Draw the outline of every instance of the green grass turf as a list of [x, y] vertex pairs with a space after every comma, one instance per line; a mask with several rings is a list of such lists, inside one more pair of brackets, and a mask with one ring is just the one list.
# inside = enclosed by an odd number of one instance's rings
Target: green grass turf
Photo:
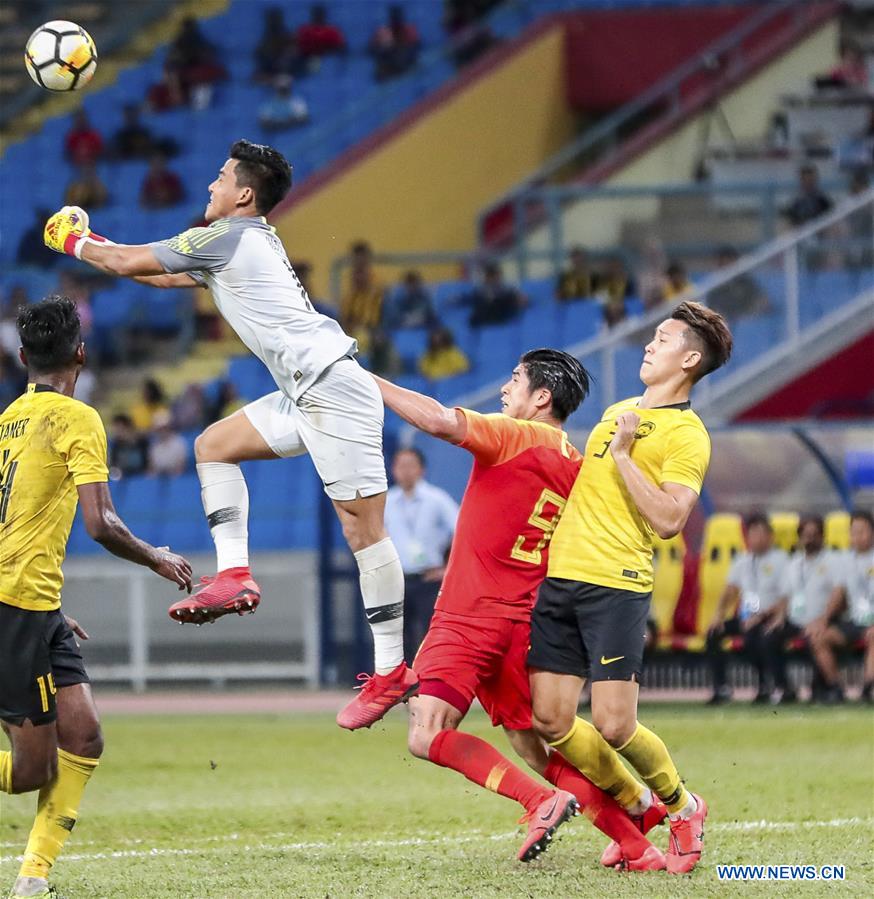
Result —
[[[56, 869], [55, 883], [69, 899], [115, 897], [130, 899], [245, 899], [249, 897], [556, 897], [874, 896], [874, 715], [862, 708], [753, 710], [736, 706], [723, 711], [686, 706], [644, 708], [641, 718], [666, 740], [690, 786], [704, 795], [711, 806], [704, 859], [692, 876], [678, 878], [662, 873], [627, 875], [601, 869], [597, 861], [606, 840], [580, 817], [564, 827], [561, 838], [542, 859], [525, 867], [514, 859], [521, 837], [514, 803], [473, 786], [457, 774], [407, 757], [404, 743], [405, 715], [397, 711], [371, 731], [347, 733], [327, 715], [171, 718], [114, 716], [105, 721], [107, 751], [86, 795], [79, 823]], [[842, 883], [718, 883], [716, 863], [846, 864], [847, 880]], [[0, 889], [9, 889], [30, 824], [34, 797], [4, 797], [0, 830]], [[509, 752], [505, 739], [481, 714], [471, 714], [466, 726]], [[668, 829], [659, 828], [657, 842], [665, 849]], [[835, 819], [858, 819], [836, 827]]]

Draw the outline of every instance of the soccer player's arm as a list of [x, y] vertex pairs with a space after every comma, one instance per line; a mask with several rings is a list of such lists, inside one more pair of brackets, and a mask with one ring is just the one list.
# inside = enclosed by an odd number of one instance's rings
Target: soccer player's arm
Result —
[[705, 431], [693, 425], [677, 427], [670, 436], [659, 484], [651, 482], [632, 459], [632, 447], [639, 418], [634, 412], [624, 412], [618, 417], [616, 430], [610, 449], [618, 470], [637, 508], [661, 539], [670, 539], [682, 531], [698, 499], [710, 458], [710, 441]]
[[105, 430], [98, 414], [93, 408], [83, 405], [71, 414], [69, 425], [60, 440], [58, 447], [76, 486], [86, 529], [91, 537], [114, 555], [149, 568], [161, 576], [178, 584], [181, 589], [190, 589], [192, 570], [186, 560], [170, 552], [158, 549], [134, 536], [116, 513], [108, 487], [107, 446]]
[[467, 434], [467, 422], [460, 410], [447, 408], [436, 400], [423, 394], [404, 388], [371, 373], [382, 395], [385, 405], [405, 421], [424, 433], [457, 444], [461, 444]]

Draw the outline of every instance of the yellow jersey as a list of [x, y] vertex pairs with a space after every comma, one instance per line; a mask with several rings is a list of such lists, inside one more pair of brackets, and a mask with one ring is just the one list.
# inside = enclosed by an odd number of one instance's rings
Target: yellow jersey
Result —
[[688, 403], [644, 409], [638, 407], [639, 396], [615, 404], [608, 408], [590, 434], [587, 442], [584, 461], [552, 540], [549, 559], [548, 576], [643, 593], [652, 591], [653, 580], [652, 549], [653, 530], [637, 508], [617, 468], [609, 449], [618, 415], [627, 411], [634, 411], [641, 419], [631, 451], [631, 458], [649, 480], [658, 485], [673, 483], [687, 486], [699, 494], [710, 459], [710, 440], [705, 427]]
[[29, 384], [26, 392], [0, 413], [0, 602], [32, 611], [50, 611], [59, 608], [63, 577], [61, 568], [78, 500], [76, 488], [81, 485], [108, 481], [106, 432], [96, 410], [75, 399], [62, 395], [47, 385]]

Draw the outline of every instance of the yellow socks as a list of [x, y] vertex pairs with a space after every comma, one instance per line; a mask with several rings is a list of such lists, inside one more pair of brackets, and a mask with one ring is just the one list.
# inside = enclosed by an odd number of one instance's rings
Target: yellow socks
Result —
[[[29, 838], [19, 876], [26, 877], [47, 878], [49, 873], [78, 817], [78, 809], [86, 785], [98, 764], [98, 760], [76, 756], [58, 749], [58, 774], [54, 781], [43, 788], [39, 794], [37, 814]], [[0, 758], [0, 771], [3, 763]]]
[[12, 755], [10, 751], [0, 751], [0, 792], [12, 793]]
[[614, 749], [608, 744], [591, 723], [577, 717], [570, 731], [562, 739], [550, 744], [555, 748], [584, 775], [597, 786], [615, 798], [618, 803], [627, 809], [634, 807], [645, 790], [624, 765]]
[[663, 741], [655, 734], [638, 723], [634, 732], [629, 740], [616, 750], [630, 763], [653, 792], [661, 798], [670, 813], [677, 814], [689, 804], [691, 798], [682, 783], [678, 772]]

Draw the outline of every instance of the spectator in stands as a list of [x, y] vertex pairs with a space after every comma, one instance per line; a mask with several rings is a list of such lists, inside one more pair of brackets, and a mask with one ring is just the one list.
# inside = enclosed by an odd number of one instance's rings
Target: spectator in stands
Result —
[[199, 383], [190, 383], [183, 390], [172, 406], [173, 423], [175, 427], [182, 431], [201, 430], [207, 425], [207, 403], [203, 385]]
[[602, 305], [604, 320], [608, 327], [613, 327], [626, 317], [626, 299], [634, 295], [634, 281], [628, 273], [621, 257], [615, 256], [608, 260], [605, 270], [598, 278], [596, 282], [596, 297]]
[[341, 298], [339, 320], [344, 329], [359, 340], [364, 350], [368, 348], [370, 331], [378, 326], [381, 320], [384, 291], [384, 286], [377, 278], [373, 268], [372, 250], [369, 244], [364, 241], [357, 241], [351, 248], [351, 264], [349, 285]]
[[583, 246], [574, 246], [569, 253], [569, 266], [561, 272], [556, 282], [555, 296], [558, 301], [562, 302], [592, 297], [594, 293], [595, 275], [590, 266], [587, 252]]
[[84, 337], [90, 336], [93, 328], [93, 314], [91, 302], [91, 291], [85, 279], [76, 271], [67, 269], [59, 272], [57, 293], [63, 296], [67, 296], [75, 302], [81, 325], [81, 332]]
[[162, 71], [161, 81], [150, 86], [145, 101], [152, 112], [160, 112], [175, 109], [188, 103], [188, 93], [179, 73], [171, 64], [166, 63]]
[[84, 109], [80, 108], [74, 115], [73, 124], [65, 139], [65, 148], [67, 160], [75, 165], [84, 165], [95, 163], [101, 156], [103, 152], [103, 140], [99, 132], [92, 126]]
[[345, 37], [337, 26], [328, 22], [326, 7], [322, 4], [314, 4], [311, 8], [310, 21], [300, 26], [297, 32], [297, 43], [299, 51], [303, 57], [311, 63], [323, 56], [331, 54], [342, 54], [346, 52], [347, 48]]
[[799, 227], [819, 217], [829, 211], [833, 205], [832, 200], [820, 189], [818, 168], [813, 164], [807, 162], [799, 169], [799, 193], [782, 212], [793, 227]]
[[482, 282], [461, 298], [461, 303], [472, 307], [469, 323], [472, 327], [505, 323], [517, 317], [527, 304], [527, 300], [519, 290], [504, 283], [502, 270], [499, 264], [492, 262], [484, 264]]
[[283, 10], [275, 5], [264, 10], [263, 28], [261, 37], [254, 53], [255, 61], [255, 80], [262, 83], [273, 83], [276, 79], [284, 76], [299, 77], [305, 74], [305, 60], [299, 51], [294, 33], [286, 27]]
[[393, 485], [386, 495], [385, 526], [397, 550], [404, 573], [405, 587], [404, 632], [405, 656], [409, 665], [428, 628], [445, 569], [445, 563], [455, 530], [459, 509], [457, 504], [445, 491], [428, 483], [424, 478], [426, 463], [423, 454], [415, 448], [404, 448], [395, 454], [392, 464]]
[[19, 308], [30, 303], [25, 288], [21, 285], [14, 285], [6, 297], [0, 296], [0, 351], [13, 359], [17, 359], [20, 345], [20, 339], [17, 328], [16, 321]]
[[823, 615], [809, 624], [806, 630], [815, 662], [826, 688], [826, 702], [840, 702], [844, 699], [835, 652], [861, 643], [864, 651], [863, 687], [861, 699], [871, 704], [874, 687], [874, 518], [869, 511], [857, 510], [851, 514], [850, 539], [851, 549], [839, 556], [836, 566], [836, 584]]
[[111, 436], [109, 454], [110, 477], [114, 480], [133, 475], [140, 474], [146, 471], [148, 444], [146, 439], [138, 433], [130, 416], [126, 414], [120, 413], [113, 416], [111, 430]]
[[864, 53], [859, 45], [853, 41], [843, 41], [840, 48], [840, 62], [826, 76], [817, 78], [815, 82], [817, 87], [825, 88], [834, 87], [842, 87], [866, 91], [869, 86], [869, 75], [868, 68]]
[[448, 6], [445, 19], [445, 27], [451, 38], [453, 58], [457, 67], [461, 68], [471, 63], [496, 44], [498, 40], [486, 23], [480, 20], [485, 10], [479, 0], [454, 0]]
[[149, 169], [142, 184], [140, 195], [140, 202], [143, 207], [149, 209], [159, 209], [172, 207], [180, 203], [184, 198], [184, 188], [180, 177], [174, 172], [168, 168], [166, 157], [161, 153], [156, 153], [151, 157]]
[[670, 302], [678, 302], [695, 298], [695, 287], [687, 275], [685, 267], [680, 262], [674, 261], [669, 264], [665, 273], [664, 300]]
[[214, 83], [227, 77], [227, 72], [220, 63], [216, 47], [205, 37], [196, 18], [189, 16], [183, 20], [179, 35], [170, 46], [167, 59], [169, 65], [178, 75], [181, 87], [192, 107], [196, 109], [206, 109], [210, 105]]
[[[777, 691], [771, 699], [779, 703], [790, 703], [797, 700], [796, 692], [788, 683], [786, 672], [787, 641], [803, 637], [805, 628], [823, 615], [836, 582], [836, 559], [834, 553], [824, 547], [824, 524], [821, 516], [809, 515], [801, 518], [798, 527], [798, 551], [790, 558], [786, 571], [786, 580], [781, 586], [782, 594], [773, 617], [763, 630], [763, 651]], [[819, 692], [814, 684], [814, 696]]]
[[394, 5], [389, 8], [389, 23], [379, 27], [370, 39], [369, 51], [374, 60], [375, 66], [374, 76], [377, 81], [383, 81], [402, 75], [415, 65], [422, 45], [416, 28], [406, 21], [402, 6]]
[[370, 332], [369, 343], [369, 369], [379, 376], [395, 376], [404, 372], [404, 362], [387, 332], [381, 328], [375, 328]]
[[[240, 397], [236, 387], [231, 381], [226, 380], [221, 382], [216, 402], [213, 407], [210, 414], [211, 421], [217, 421], [225, 418], [242, 408], [246, 402]], [[249, 397], [250, 401], [257, 397]]]
[[293, 91], [293, 79], [289, 76], [277, 76], [275, 83], [274, 95], [261, 105], [258, 112], [259, 122], [263, 129], [271, 131], [278, 131], [306, 124], [309, 120], [309, 111], [306, 101]]
[[[708, 305], [721, 314], [732, 324], [744, 316], [764, 314], [768, 312], [770, 307], [767, 297], [750, 274], [746, 272], [735, 276], [731, 280], [709, 292], [706, 299]], [[715, 262], [718, 271], [736, 263], [739, 258], [739, 253], [733, 246], [723, 246], [717, 250]]]
[[92, 162], [79, 165], [78, 173], [68, 185], [65, 192], [64, 200], [67, 205], [79, 206], [86, 209], [97, 209], [105, 206], [108, 201], [109, 195], [107, 187], [100, 177], [95, 164]]
[[112, 141], [113, 150], [116, 157], [123, 160], [148, 158], [154, 150], [154, 140], [150, 131], [142, 122], [140, 118], [139, 106], [133, 103], [129, 103], [124, 106], [124, 122], [122, 126], [114, 135]]
[[668, 261], [662, 242], [657, 236], [649, 235], [644, 239], [639, 252], [640, 264], [636, 274], [637, 289], [645, 310], [649, 310], [661, 304], [664, 300], [666, 281], [665, 272], [668, 265]]
[[430, 293], [424, 283], [421, 273], [412, 269], [406, 273], [397, 288], [387, 295], [383, 319], [385, 326], [391, 329], [395, 329], [429, 327], [436, 324], [437, 320]]
[[[726, 658], [722, 643], [725, 637], [743, 637], [743, 650], [758, 672], [758, 689], [753, 703], [765, 703], [770, 701], [771, 689], [764, 645], [765, 630], [781, 612], [780, 602], [785, 586], [788, 557], [784, 551], [774, 546], [772, 525], [764, 514], [749, 515], [745, 522], [747, 551], [737, 556], [731, 564], [725, 587], [707, 634], [707, 650], [712, 673], [714, 692], [708, 704], [717, 705], [730, 701], [731, 694], [726, 675]], [[735, 609], [733, 616], [726, 620], [729, 609]]]
[[418, 361], [418, 368], [421, 374], [432, 380], [440, 380], [467, 372], [470, 368], [470, 363], [468, 357], [456, 344], [452, 333], [447, 327], [439, 326], [434, 328], [429, 332], [427, 348]]
[[112, 141], [113, 153], [116, 158], [124, 160], [149, 158], [156, 151], [164, 152], [168, 157], [178, 151], [178, 147], [175, 141], [169, 138], [156, 138], [148, 127], [142, 123], [140, 116], [140, 108], [137, 104], [129, 103], [124, 106], [124, 124], [114, 135]]
[[[874, 242], [874, 231], [870, 205], [847, 215], [846, 220], [836, 227], [837, 236], [844, 238], [849, 244], [838, 264], [850, 269], [870, 268], [874, 262], [874, 252], [871, 247]], [[870, 188], [868, 172], [861, 168], [854, 170], [850, 184], [850, 197], [858, 197]]]
[[163, 387], [153, 378], [146, 378], [142, 384], [141, 399], [130, 409], [130, 416], [136, 430], [145, 434], [151, 430], [155, 416], [160, 412], [169, 412], [169, 405]]
[[17, 359], [11, 354], [0, 348], [0, 413], [8, 405], [25, 392], [27, 384], [27, 376], [26, 371]]
[[29, 228], [23, 233], [18, 245], [16, 257], [16, 262], [21, 265], [31, 265], [46, 268], [56, 265], [62, 257], [45, 246], [43, 236], [46, 220], [52, 215], [52, 211], [44, 207], [39, 207], [34, 210], [35, 217]]
[[293, 266], [294, 270], [302, 287], [309, 298], [315, 310], [323, 314], [336, 319], [338, 314], [336, 307], [329, 305], [317, 297], [313, 287], [311, 278], [312, 274], [312, 267], [311, 263], [305, 260], [293, 260]]
[[155, 476], [177, 476], [183, 473], [186, 467], [188, 455], [188, 450], [184, 439], [173, 430], [171, 414], [167, 411], [160, 411], [153, 417], [153, 429], [148, 450], [148, 473]]

